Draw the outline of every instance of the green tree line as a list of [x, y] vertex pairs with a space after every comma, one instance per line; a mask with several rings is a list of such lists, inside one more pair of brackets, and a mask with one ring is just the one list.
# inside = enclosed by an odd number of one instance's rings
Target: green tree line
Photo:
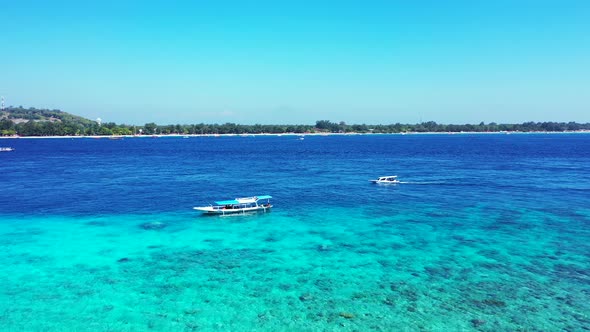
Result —
[[384, 133], [423, 132], [498, 132], [502, 131], [515, 132], [542, 132], [551, 131], [556, 132], [590, 130], [590, 123], [562, 122], [526, 122], [519, 124], [507, 124], [487, 123], [482, 122], [478, 124], [439, 124], [433, 121], [414, 124], [404, 124], [398, 123], [385, 125], [349, 124], [342, 122], [334, 122], [327, 120], [319, 120], [313, 125], [264, 125], [260, 124], [246, 125], [232, 123], [218, 124], [193, 124], [159, 125], [155, 123], [147, 123], [141, 126], [118, 124], [111, 122], [101, 124], [81, 117], [57, 110], [38, 109], [32, 108], [12, 107], [4, 110], [0, 116], [0, 134], [4, 136], [18, 135], [23, 136], [64, 136], [125, 135], [156, 135], [177, 134], [181, 135], [200, 134], [258, 134], [267, 133], [272, 134], [295, 133]]

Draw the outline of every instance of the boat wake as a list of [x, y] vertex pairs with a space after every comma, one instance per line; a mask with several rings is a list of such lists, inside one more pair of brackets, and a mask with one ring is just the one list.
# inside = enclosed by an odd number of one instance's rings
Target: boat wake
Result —
[[439, 181], [400, 181], [399, 184], [406, 184], [425, 185], [445, 185], [450, 183]]

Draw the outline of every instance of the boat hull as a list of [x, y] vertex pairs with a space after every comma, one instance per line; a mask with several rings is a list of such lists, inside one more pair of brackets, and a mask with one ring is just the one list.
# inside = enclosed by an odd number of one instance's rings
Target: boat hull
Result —
[[376, 184], [398, 184], [401, 182], [397, 180], [393, 181], [382, 181], [374, 180], [370, 180], [371, 183]]
[[368, 180], [372, 183], [379, 184], [396, 184], [401, 182], [397, 179], [397, 176], [393, 175], [395, 176], [385, 176], [379, 177], [376, 179]]
[[194, 207], [193, 209], [204, 213], [210, 215], [223, 215], [244, 214], [249, 213], [266, 212], [271, 210], [272, 206], [262, 206], [242, 208], [220, 208], [212, 206], [204, 207]]

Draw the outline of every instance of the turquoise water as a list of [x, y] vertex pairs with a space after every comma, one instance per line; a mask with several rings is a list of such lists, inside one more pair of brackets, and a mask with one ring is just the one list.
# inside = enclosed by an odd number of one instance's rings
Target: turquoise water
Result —
[[[127, 139], [122, 142], [102, 140], [18, 140], [16, 153], [2, 156], [3, 191], [0, 230], [0, 274], [4, 282], [0, 294], [0, 326], [6, 331], [133, 331], [156, 330], [201, 331], [450, 331], [533, 331], [582, 330], [590, 328], [590, 148], [590, 135], [441, 136], [407, 137], [394, 136], [308, 137], [302, 142], [288, 137], [253, 138]], [[226, 217], [203, 217], [190, 209], [209, 200], [270, 193], [276, 198], [272, 213]], [[407, 184], [382, 186], [369, 184], [367, 180], [388, 173], [399, 175]]]

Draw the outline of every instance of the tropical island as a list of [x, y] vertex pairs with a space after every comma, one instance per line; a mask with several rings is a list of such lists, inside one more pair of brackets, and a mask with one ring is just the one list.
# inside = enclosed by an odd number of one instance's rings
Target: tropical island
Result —
[[327, 120], [319, 120], [313, 125], [298, 124], [294, 125], [281, 124], [271, 125], [256, 124], [250, 125], [230, 123], [218, 124], [179, 124], [159, 125], [155, 123], [148, 123], [139, 126], [95, 121], [55, 109], [24, 108], [20, 107], [8, 107], [0, 111], [0, 135], [4, 137], [25, 136], [115, 136], [138, 135], [206, 135], [241, 134], [281, 134], [292, 133], [297, 134], [320, 133], [376, 133], [386, 134], [399, 133], [449, 133], [472, 132], [478, 133], [493, 132], [575, 132], [590, 131], [590, 123], [564, 122], [526, 122], [519, 124], [480, 123], [476, 124], [441, 124], [431, 121], [414, 124], [347, 124], [343, 122], [334, 122]]

